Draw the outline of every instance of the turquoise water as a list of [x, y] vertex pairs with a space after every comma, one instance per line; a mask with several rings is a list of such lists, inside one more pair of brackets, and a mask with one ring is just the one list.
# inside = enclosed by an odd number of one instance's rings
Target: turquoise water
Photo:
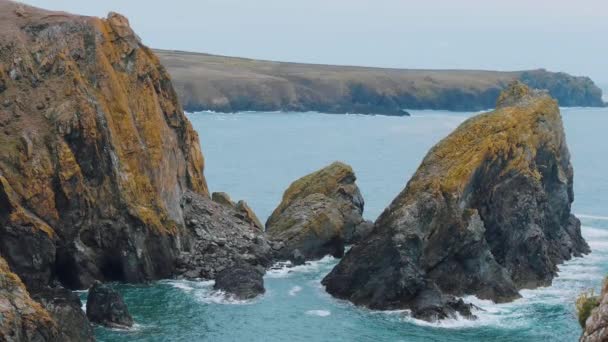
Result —
[[[373, 312], [332, 298], [324, 292], [319, 282], [338, 261], [328, 258], [292, 269], [280, 268], [269, 272], [265, 278], [267, 294], [251, 302], [233, 302], [211, 289], [213, 282], [164, 281], [148, 285], [119, 285], [137, 324], [130, 332], [96, 328], [99, 341], [421, 341], [462, 341], [483, 340], [506, 341], [575, 341], [581, 333], [574, 312], [574, 301], [578, 292], [591, 287], [597, 288], [608, 270], [608, 168], [607, 109], [572, 108], [562, 110], [575, 172], [575, 212], [579, 214], [584, 225], [583, 232], [594, 252], [589, 256], [573, 260], [561, 267], [560, 276], [550, 288], [522, 291], [523, 298], [512, 303], [498, 305], [472, 298], [466, 298], [482, 308], [477, 321], [455, 320], [434, 324], [412, 320], [403, 312]], [[415, 116], [402, 118], [379, 116], [259, 113], [227, 114], [196, 113], [189, 116], [200, 137], [207, 163], [206, 176], [212, 191], [227, 191], [235, 199], [245, 199], [264, 220], [278, 203], [284, 189], [294, 180], [335, 160], [342, 160], [352, 165], [358, 175], [358, 182], [366, 201], [365, 216], [373, 220], [403, 187], [429, 148], [472, 114], [435, 111], [412, 111]]]

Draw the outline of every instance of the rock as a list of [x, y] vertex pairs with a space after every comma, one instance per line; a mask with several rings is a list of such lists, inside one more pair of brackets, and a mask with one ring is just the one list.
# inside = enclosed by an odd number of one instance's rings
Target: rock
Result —
[[291, 260], [296, 249], [307, 260], [319, 259], [327, 255], [331, 255], [335, 257], [341, 257], [344, 253], [345, 244], [343, 231], [345, 226], [344, 217], [334, 201], [321, 193], [315, 193], [292, 203], [273, 224], [268, 226], [267, 233], [269, 239], [281, 243], [282, 247], [274, 255], [280, 260]]
[[443, 318], [457, 313], [468, 317], [470, 310], [460, 305], [452, 305], [456, 296], [472, 295], [497, 302], [507, 302], [519, 297], [519, 289], [550, 285], [557, 272], [557, 265], [568, 259], [590, 252], [581, 235], [580, 222], [570, 213], [573, 196], [573, 173], [557, 102], [541, 92], [535, 92], [520, 84], [515, 84], [500, 97], [498, 110], [471, 118], [431, 149], [406, 187], [376, 221], [372, 233], [362, 242], [354, 246], [340, 262], [322, 281], [331, 295], [376, 309], [411, 309], [414, 316], [428, 317], [427, 310], [421, 310], [417, 303], [430, 292], [444, 299], [437, 306], [435, 318]]
[[19, 3], [0, 0], [1, 42], [0, 67], [7, 75], [0, 75], [8, 85], [1, 95], [3, 106], [11, 106], [11, 121], [4, 122], [0, 163], [0, 253], [31, 290], [57, 280], [70, 289], [87, 289], [95, 280], [139, 282], [169, 277], [175, 273], [175, 262], [182, 248], [181, 241], [188, 239], [181, 203], [182, 196], [188, 191], [209, 196], [203, 172], [204, 162], [198, 137], [183, 112], [168, 74], [152, 51], [141, 43], [123, 16], [112, 13], [105, 19], [43, 10], [23, 5], [26, 15], [19, 15]]
[[259, 295], [265, 293], [263, 275], [263, 273], [250, 265], [240, 265], [238, 266], [230, 267], [218, 273], [215, 282], [214, 288], [218, 290], [222, 290], [232, 295], [238, 299], [244, 300], [254, 298]]
[[127, 328], [133, 326], [133, 320], [121, 295], [109, 286], [100, 283], [96, 283], [89, 290], [86, 307], [86, 314], [91, 322], [114, 328]]
[[235, 203], [233, 202], [228, 194], [224, 192], [213, 192], [212, 195], [212, 200], [215, 202], [228, 207], [233, 208], [235, 207]]
[[199, 278], [214, 279], [217, 273], [228, 267], [232, 267], [236, 265], [245, 265], [258, 266], [264, 269], [272, 264], [272, 249], [263, 232], [258, 229], [252, 229], [251, 223], [239, 217], [234, 208], [219, 204], [205, 196], [190, 192], [185, 194], [182, 203], [184, 214], [184, 218], [186, 222], [196, 221], [198, 227], [204, 227], [204, 231], [197, 232], [197, 227], [189, 226], [190, 233], [188, 238], [182, 241], [183, 249], [178, 259], [179, 269], [177, 270], [178, 274], [186, 278]]
[[330, 165], [293, 182], [284, 193], [282, 201], [269, 218], [266, 224], [267, 234], [270, 240], [282, 243], [282, 247], [276, 256], [281, 259], [289, 259], [296, 248], [308, 259], [317, 259], [329, 254], [339, 257], [343, 255], [345, 243], [353, 243], [357, 231], [361, 225], [368, 225], [362, 218], [364, 202], [359, 190], [355, 183], [356, 177], [350, 166], [339, 162], [335, 162]]
[[245, 201], [241, 200], [235, 204], [227, 193], [223, 192], [213, 192], [212, 195], [212, 200], [217, 203], [222, 205], [235, 211], [235, 215], [240, 218], [249, 223], [254, 227], [263, 231], [264, 227], [263, 225], [254, 212], [248, 205]]
[[243, 219], [253, 224], [254, 227], [258, 229], [263, 231], [264, 230], [264, 226], [254, 212], [245, 201], [241, 200], [236, 204], [235, 209], [242, 215]]
[[[605, 280], [603, 286], [600, 296], [595, 296], [592, 294], [585, 294], [580, 297], [577, 302], [577, 310], [582, 322], [583, 333], [580, 339], [581, 342], [602, 342], [608, 340], [608, 281]], [[587, 318], [580, 316], [589, 314]]]
[[38, 303], [31, 298], [24, 285], [16, 274], [12, 273], [6, 261], [0, 257], [0, 315], [1, 319], [0, 330], [0, 340], [10, 342], [35, 341], [60, 341], [57, 323], [52, 319], [50, 314]]
[[68, 342], [95, 341], [94, 333], [90, 323], [83, 309], [82, 311], [80, 298], [75, 293], [60, 287], [54, 288], [46, 288], [33, 294], [34, 299], [42, 304], [43, 308], [47, 310], [54, 321], [58, 323], [57, 325], [59, 336], [59, 341]]
[[306, 257], [301, 253], [299, 249], [294, 249], [291, 256], [289, 259], [292, 263], [292, 264], [296, 266], [305, 264], [306, 260]]

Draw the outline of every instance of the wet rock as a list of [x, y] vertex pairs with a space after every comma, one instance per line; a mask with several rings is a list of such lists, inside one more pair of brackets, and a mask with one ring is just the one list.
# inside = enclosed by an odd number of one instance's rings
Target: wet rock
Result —
[[239, 265], [237, 266], [230, 267], [218, 273], [215, 282], [214, 288], [218, 290], [222, 290], [241, 300], [252, 299], [265, 292], [264, 286], [263, 273], [251, 265]]
[[114, 290], [108, 285], [96, 283], [89, 290], [86, 308], [86, 315], [91, 322], [114, 328], [127, 328], [133, 326], [133, 320], [122, 297], [118, 292]]
[[[531, 90], [521, 84], [515, 84], [500, 96], [498, 110], [471, 118], [431, 149], [406, 187], [376, 221], [373, 231], [365, 240], [354, 246], [322, 282], [330, 294], [375, 309], [411, 309], [414, 316], [430, 319], [442, 319], [457, 313], [470, 316], [470, 310], [456, 301], [456, 296], [472, 295], [497, 302], [504, 302], [519, 298], [519, 289], [550, 285], [557, 272], [557, 264], [590, 251], [581, 235], [580, 222], [571, 214], [573, 172], [557, 103], [544, 93]], [[439, 302], [427, 306], [430, 298], [442, 298]]]
[[269, 239], [276, 243], [280, 243], [282, 247], [277, 251], [277, 259], [289, 259], [296, 248], [307, 259], [318, 259], [328, 254], [338, 257], [342, 256], [344, 252], [344, 244], [355, 242], [355, 236], [359, 239], [369, 225], [362, 218], [364, 202], [359, 190], [355, 183], [356, 177], [350, 166], [337, 162], [293, 182], [285, 192], [282, 201], [269, 218], [266, 224], [266, 229]]

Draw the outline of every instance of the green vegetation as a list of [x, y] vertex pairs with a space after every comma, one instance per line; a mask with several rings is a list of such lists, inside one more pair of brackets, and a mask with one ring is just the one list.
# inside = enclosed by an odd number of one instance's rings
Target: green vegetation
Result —
[[586, 322], [589, 317], [594, 309], [599, 306], [600, 301], [600, 297], [595, 295], [593, 289], [584, 292], [577, 298], [576, 303], [576, 307], [578, 318], [579, 323], [584, 330]]

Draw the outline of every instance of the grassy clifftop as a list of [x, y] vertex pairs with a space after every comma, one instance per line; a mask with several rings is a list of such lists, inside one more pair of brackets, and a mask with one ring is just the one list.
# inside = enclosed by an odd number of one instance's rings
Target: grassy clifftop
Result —
[[210, 110], [223, 112], [246, 111], [314, 111], [333, 113], [351, 113], [403, 115], [402, 109], [440, 109], [462, 111], [492, 109], [500, 92], [512, 81], [519, 80], [535, 88], [545, 89], [564, 106], [602, 106], [601, 91], [589, 78], [538, 70], [507, 72], [472, 70], [430, 70], [392, 69], [276, 62], [177, 51], [155, 50], [157, 54], [171, 75], [182, 104], [187, 111]]

